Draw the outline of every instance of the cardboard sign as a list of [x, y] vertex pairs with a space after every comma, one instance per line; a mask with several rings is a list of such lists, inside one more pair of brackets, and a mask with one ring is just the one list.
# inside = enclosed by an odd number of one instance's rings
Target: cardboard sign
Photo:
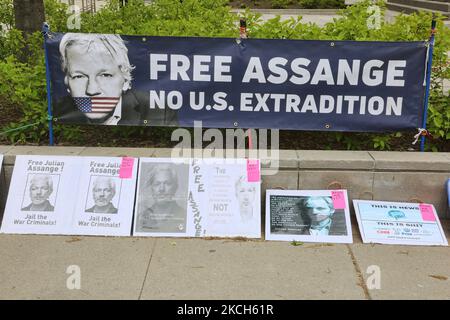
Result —
[[266, 240], [316, 242], [352, 243], [352, 237], [349, 208], [346, 201], [347, 195], [346, 190], [266, 190]]
[[399, 244], [404, 245], [448, 245], [447, 240], [433, 205], [429, 204], [408, 203], [361, 200], [353, 200], [356, 215], [364, 244], [365, 243]]
[[260, 238], [260, 182], [248, 182], [247, 177], [247, 159], [195, 159], [141, 158], [140, 163], [138, 185], [133, 234], [141, 236], [203, 237], [208, 236], [231, 237], [239, 236], [253, 238]]
[[133, 209], [136, 175], [136, 168], [132, 169], [130, 178], [122, 180], [119, 176], [122, 158], [116, 157], [75, 157], [53, 156], [19, 156], [16, 159], [1, 230], [2, 233], [60, 234], [85, 235], [111, 235], [120, 236], [130, 235]]

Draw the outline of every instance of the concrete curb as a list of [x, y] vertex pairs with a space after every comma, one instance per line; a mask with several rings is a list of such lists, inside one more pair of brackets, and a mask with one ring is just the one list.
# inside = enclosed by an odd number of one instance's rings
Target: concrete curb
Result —
[[[264, 205], [266, 189], [335, 189], [342, 188], [348, 190], [349, 200], [359, 199], [414, 202], [421, 201], [434, 204], [438, 213], [441, 218], [448, 218], [447, 205], [447, 195], [444, 187], [445, 183], [450, 176], [450, 153], [391, 152], [357, 151], [279, 150], [279, 160], [268, 150], [259, 150], [262, 167], [262, 200]], [[165, 148], [121, 148], [75, 147], [19, 146], [0, 146], [0, 152], [4, 154], [3, 170], [1, 177], [0, 189], [2, 193], [1, 208], [4, 209], [16, 155], [115, 156], [156, 157], [170, 157], [173, 149]], [[248, 150], [235, 150], [235, 157], [240, 153], [240, 157], [248, 156]], [[191, 155], [196, 153], [193, 149]]]

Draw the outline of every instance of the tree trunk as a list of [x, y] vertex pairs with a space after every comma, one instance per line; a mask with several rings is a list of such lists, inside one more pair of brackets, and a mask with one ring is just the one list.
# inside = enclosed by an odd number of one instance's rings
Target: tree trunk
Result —
[[22, 31], [27, 35], [36, 31], [41, 31], [43, 23], [45, 19], [44, 6], [43, 0], [14, 0], [13, 2], [14, 6], [15, 26], [18, 29]]

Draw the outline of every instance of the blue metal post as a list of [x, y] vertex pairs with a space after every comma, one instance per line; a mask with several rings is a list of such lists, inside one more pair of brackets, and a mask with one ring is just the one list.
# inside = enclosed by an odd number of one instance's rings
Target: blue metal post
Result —
[[[436, 21], [433, 16], [431, 31], [431, 35], [429, 40], [428, 57], [427, 69], [426, 80], [426, 87], [424, 103], [423, 110], [423, 119], [422, 128], [426, 130], [427, 121], [427, 117], [429, 97], [430, 90], [431, 76], [432, 67], [433, 53], [435, 37], [435, 33]], [[423, 135], [421, 135], [420, 150], [422, 153], [424, 150], [425, 139], [426, 137]]]
[[45, 22], [43, 25], [42, 31], [44, 38], [45, 63], [46, 67], [46, 78], [47, 96], [48, 108], [48, 112], [49, 140], [49, 146], [53, 146], [54, 142], [53, 129], [52, 104], [51, 95], [50, 72], [49, 64], [48, 59], [48, 50], [46, 44], [46, 40], [47, 40], [50, 29], [49, 25]]

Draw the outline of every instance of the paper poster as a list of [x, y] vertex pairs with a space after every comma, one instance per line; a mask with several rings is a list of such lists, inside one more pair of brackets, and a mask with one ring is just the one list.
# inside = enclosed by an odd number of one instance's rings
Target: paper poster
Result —
[[0, 232], [5, 233], [16, 233], [76, 235], [130, 235], [131, 229], [137, 168], [135, 164], [131, 170], [131, 178], [119, 178], [122, 158], [118, 157], [19, 156], [16, 158], [3, 221]]
[[[207, 223], [205, 233], [206, 236], [231, 237], [243, 236], [253, 238], [259, 238], [261, 234], [260, 195], [260, 179], [249, 180], [247, 177], [247, 160], [243, 159], [224, 159], [216, 161], [212, 160], [204, 159], [206, 166], [206, 182], [208, 193], [206, 211], [206, 217]], [[260, 167], [258, 162], [255, 170], [259, 173]]]
[[27, 156], [17, 155], [10, 186], [3, 220], [0, 232], [5, 233], [50, 234], [68, 234], [74, 205], [78, 188], [78, 169], [81, 168], [82, 158], [58, 156]]
[[134, 228], [134, 235], [145, 236], [167, 236], [190, 237], [216, 236], [221, 237], [233, 237], [238, 236], [254, 238], [260, 237], [260, 182], [248, 182], [247, 175], [247, 159], [192, 159], [140, 158], [140, 164]]
[[266, 240], [313, 242], [348, 243], [352, 243], [352, 237], [347, 190], [266, 190]]
[[400, 244], [403, 245], [448, 245], [447, 241], [434, 206], [430, 204], [426, 204], [395, 202], [372, 201], [366, 200], [353, 200], [356, 215], [362, 238], [364, 243]]
[[169, 159], [140, 158], [140, 162], [134, 224], [134, 235], [173, 236], [179, 236], [183, 237], [192, 235], [192, 230], [187, 231], [187, 207], [189, 187], [189, 160], [183, 161], [173, 162]]
[[[123, 159], [119, 157], [85, 157], [79, 173], [80, 178], [78, 195], [71, 226], [71, 233], [83, 235], [102, 235], [129, 236], [131, 233], [132, 217], [134, 201], [137, 167], [137, 159], [131, 158], [126, 158], [131, 165], [126, 167], [129, 174], [123, 175]], [[122, 173], [123, 178], [119, 177]]]

